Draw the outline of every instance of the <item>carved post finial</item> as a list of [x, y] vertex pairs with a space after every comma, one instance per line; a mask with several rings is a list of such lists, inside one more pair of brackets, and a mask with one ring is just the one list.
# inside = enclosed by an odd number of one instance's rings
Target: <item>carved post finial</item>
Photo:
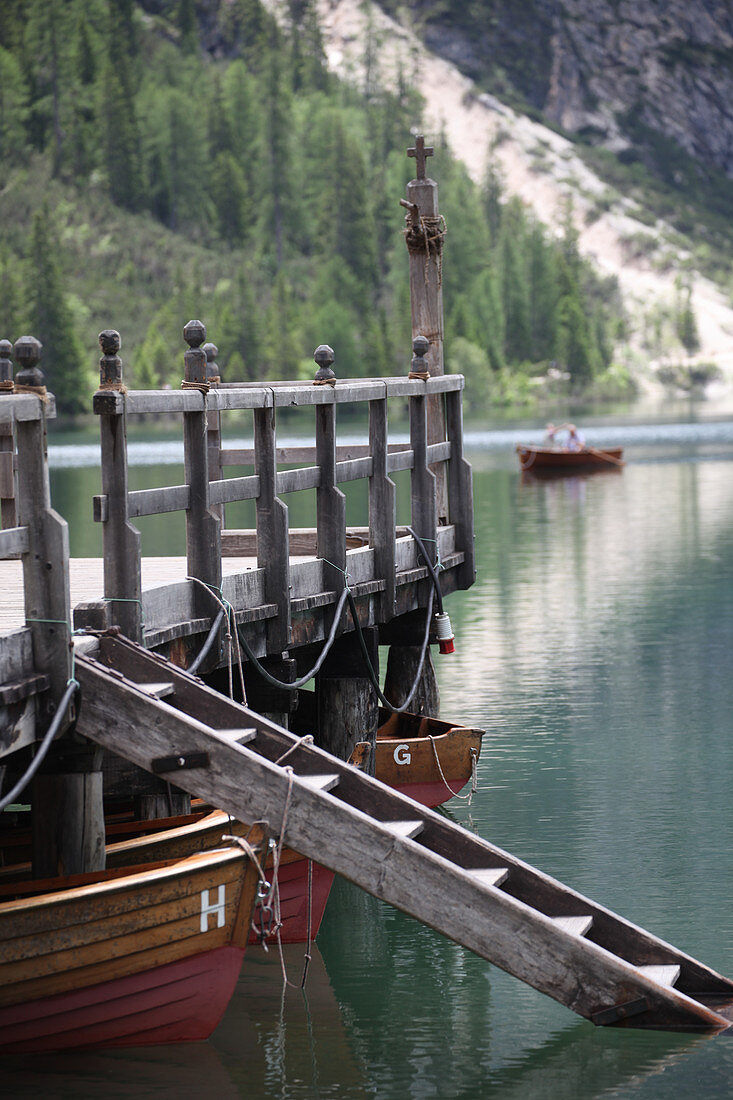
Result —
[[220, 381], [220, 373], [219, 368], [216, 362], [216, 358], [218, 354], [218, 347], [212, 342], [208, 342], [203, 345], [203, 349], [206, 354], [206, 377], [209, 384]]
[[427, 380], [430, 376], [429, 365], [428, 361], [425, 357], [430, 345], [430, 341], [424, 336], [419, 334], [414, 337], [412, 344], [413, 355], [411, 366], [408, 376], [409, 379], [414, 379]]
[[121, 390], [123, 385], [122, 361], [118, 354], [121, 346], [121, 336], [117, 330], [107, 329], [99, 333], [98, 341], [103, 354], [99, 361], [100, 375], [100, 388]]
[[318, 346], [314, 353], [314, 360], [318, 365], [318, 369], [315, 374], [314, 379], [314, 385], [328, 385], [335, 386], [336, 382], [336, 375], [332, 368], [333, 363], [335, 358], [333, 349], [327, 345], [323, 344]]
[[20, 367], [15, 380], [16, 391], [19, 387], [34, 390], [45, 391], [44, 374], [38, 365], [41, 355], [42, 345], [39, 340], [31, 336], [22, 336], [16, 341], [13, 349], [16, 361]]
[[206, 328], [202, 321], [193, 319], [184, 326], [183, 333], [184, 339], [189, 346], [189, 350], [184, 353], [184, 379], [182, 383], [182, 388], [197, 388], [207, 393], [209, 386], [207, 378], [207, 354], [202, 346], [206, 339]]
[[13, 349], [10, 341], [4, 339], [0, 341], [0, 392], [12, 392], [13, 388], [13, 370], [12, 353]]
[[434, 148], [425, 146], [424, 136], [421, 134], [416, 137], [416, 147], [408, 148], [407, 152], [407, 156], [416, 159], [416, 179], [421, 180], [426, 179], [426, 158], [434, 155]]

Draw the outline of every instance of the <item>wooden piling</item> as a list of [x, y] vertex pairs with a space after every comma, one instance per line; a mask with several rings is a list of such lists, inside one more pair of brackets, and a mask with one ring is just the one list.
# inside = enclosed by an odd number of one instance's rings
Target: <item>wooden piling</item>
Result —
[[[366, 673], [363, 656], [356, 635], [352, 632], [337, 639], [316, 680], [318, 724], [316, 742], [320, 747], [344, 760], [348, 759], [358, 741], [369, 741], [372, 747], [367, 768], [373, 775], [376, 752], [376, 738], [379, 721], [379, 707], [377, 695]], [[363, 632], [374, 670], [379, 671], [378, 630], [365, 628]]]

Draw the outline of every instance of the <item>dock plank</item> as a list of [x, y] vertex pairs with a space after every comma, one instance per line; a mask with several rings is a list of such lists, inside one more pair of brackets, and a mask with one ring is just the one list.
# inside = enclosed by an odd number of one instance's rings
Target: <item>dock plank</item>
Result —
[[[0, 561], [0, 590], [4, 593], [0, 606], [0, 634], [9, 633], [23, 627], [25, 623], [22, 562], [18, 560]], [[70, 558], [70, 591], [72, 608], [81, 603], [102, 600], [104, 592], [103, 558]], [[142, 559], [142, 587], [144, 591], [184, 580], [187, 574], [186, 557], [151, 557]], [[224, 576], [233, 575], [257, 568], [256, 558], [250, 557], [223, 558], [222, 565]]]

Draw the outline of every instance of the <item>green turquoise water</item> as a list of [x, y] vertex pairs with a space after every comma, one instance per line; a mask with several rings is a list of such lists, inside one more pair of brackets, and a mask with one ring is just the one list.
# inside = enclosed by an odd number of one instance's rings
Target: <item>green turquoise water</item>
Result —
[[[475, 489], [478, 578], [473, 588], [448, 599], [458, 649], [454, 657], [436, 658], [444, 717], [486, 729], [473, 805], [454, 799], [446, 812], [454, 819], [732, 977], [733, 973], [733, 423], [601, 424], [586, 433], [591, 444], [624, 443], [628, 463], [622, 472], [550, 482], [522, 482], [511, 447], [523, 433], [510, 425], [469, 435]], [[41, 1058], [8, 1067], [0, 1092], [10, 1095], [279, 1097], [474, 1098], [727, 1097], [733, 1094], [733, 1038], [600, 1029], [344, 881], [336, 881], [314, 952], [305, 993], [283, 987], [277, 953], [250, 952], [227, 1016], [209, 1043], [188, 1047]], [[95, 554], [89, 499], [98, 489], [98, 469], [58, 466], [53, 473], [54, 504], [76, 527], [71, 551]], [[138, 472], [144, 485], [177, 480], [168, 466]], [[288, 975], [299, 983], [304, 951], [296, 946], [285, 953]], [[171, 552], [170, 528], [147, 532], [152, 553], [159, 537]]]

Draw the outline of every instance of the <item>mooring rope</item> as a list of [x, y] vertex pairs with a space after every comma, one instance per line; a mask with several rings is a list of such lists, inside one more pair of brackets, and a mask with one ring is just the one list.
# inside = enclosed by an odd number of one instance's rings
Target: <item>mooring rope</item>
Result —
[[457, 793], [453, 791], [445, 777], [439, 758], [434, 735], [428, 735], [431, 742], [436, 763], [442, 780], [446, 788], [453, 797], [468, 801], [470, 807], [474, 795], [477, 790], [477, 753], [476, 749], [472, 747], [470, 751], [471, 761], [471, 791], [466, 795]]

